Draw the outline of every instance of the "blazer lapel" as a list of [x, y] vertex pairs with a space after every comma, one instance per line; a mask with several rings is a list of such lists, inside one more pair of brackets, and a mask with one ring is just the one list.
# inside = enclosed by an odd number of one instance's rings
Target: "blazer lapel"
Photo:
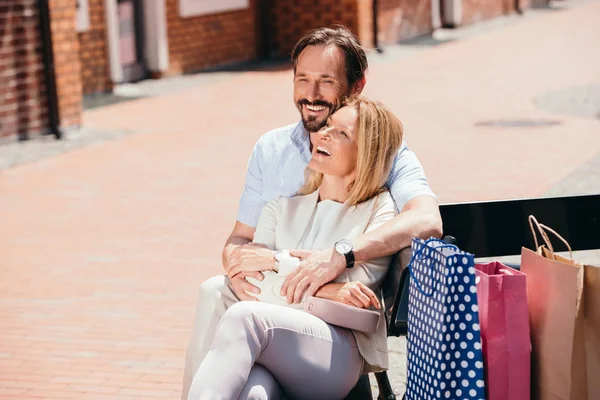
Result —
[[283, 217], [280, 221], [286, 221], [285, 226], [281, 226], [282, 230], [278, 232], [281, 238], [285, 238], [280, 247], [292, 249], [298, 249], [299, 244], [308, 228], [312, 224], [316, 206], [319, 195], [319, 190], [305, 196], [297, 196], [289, 199], [287, 203], [287, 209], [283, 210]]

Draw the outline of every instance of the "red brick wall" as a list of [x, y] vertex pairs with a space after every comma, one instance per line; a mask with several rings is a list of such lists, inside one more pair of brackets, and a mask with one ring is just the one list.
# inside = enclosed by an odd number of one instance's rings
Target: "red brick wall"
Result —
[[[271, 0], [269, 20], [272, 26], [270, 27], [271, 37], [270, 41], [271, 53], [278, 56], [287, 56], [299, 38], [309, 30], [318, 27], [339, 23], [346, 26], [357, 35], [362, 45], [368, 48], [373, 46], [373, 29], [372, 12], [373, 0], [324, 0], [320, 1], [308, 0]], [[400, 40], [426, 34], [432, 32], [431, 15], [431, 0], [378, 0], [378, 39], [380, 45], [396, 43]]]
[[515, 11], [515, 0], [462, 0], [462, 9], [463, 13], [462, 18], [462, 24], [468, 24], [509, 14]]
[[53, 40], [55, 71], [60, 120], [61, 127], [68, 127], [80, 124], [82, 110], [81, 73], [79, 55], [79, 46], [75, 24], [76, 6], [74, 0], [49, 0], [51, 23], [51, 28]]
[[428, 34], [433, 31], [432, 24], [432, 17], [431, 0], [379, 0], [378, 7], [378, 38], [380, 45], [393, 44], [401, 40], [407, 39], [422, 35]]
[[167, 22], [169, 53], [169, 69], [167, 74], [176, 74], [205, 68], [218, 65], [255, 59], [259, 55], [261, 38], [259, 34], [259, 0], [250, 0], [249, 9], [183, 18], [179, 16], [178, 6], [179, 0], [166, 0], [167, 8]]
[[270, 50], [273, 55], [286, 57], [290, 55], [291, 51], [298, 40], [309, 30], [338, 23], [344, 25], [360, 37], [359, 30], [358, 7], [357, 0], [324, 0], [320, 1], [310, 0], [271, 0], [269, 20], [271, 24]]
[[88, 0], [90, 22], [90, 26], [88, 30], [78, 34], [83, 92], [86, 94], [111, 91], [113, 85], [110, 79], [107, 47], [104, 0]]
[[41, 43], [39, 32], [39, 15], [36, 0], [0, 0], [0, 138], [13, 137], [18, 134], [24, 137], [31, 133], [39, 133], [47, 123], [46, 101], [44, 85]]
[[367, 48], [371, 48], [374, 46], [373, 33], [373, 0], [357, 0], [358, 26], [358, 38], [360, 42], [363, 46]]

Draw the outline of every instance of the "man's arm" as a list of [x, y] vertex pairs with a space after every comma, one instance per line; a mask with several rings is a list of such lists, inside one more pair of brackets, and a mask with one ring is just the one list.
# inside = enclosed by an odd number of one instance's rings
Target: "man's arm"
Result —
[[438, 202], [429, 186], [422, 166], [414, 153], [403, 143], [393, 163], [387, 185], [400, 213], [393, 218], [375, 229], [368, 231], [363, 235], [353, 241], [355, 257], [358, 260], [369, 260], [390, 255], [402, 249], [411, 245], [412, 238], [442, 237], [442, 224]]
[[255, 232], [255, 228], [237, 221], [236, 221], [235, 225], [225, 244], [222, 254], [222, 263], [225, 270], [228, 274], [232, 267], [230, 260], [235, 250], [244, 245], [251, 243]]
[[429, 195], [421, 195], [412, 199], [403, 207], [402, 212], [389, 221], [376, 229], [366, 233], [353, 240], [354, 252], [356, 260], [364, 261], [391, 255], [402, 249], [411, 245], [412, 238], [426, 239], [432, 237], [440, 238], [442, 234], [442, 223], [437, 200]]
[[[252, 243], [256, 229], [237, 221], [234, 228], [225, 244], [222, 255], [222, 260], [223, 266], [228, 276], [232, 278], [240, 272], [259, 272], [273, 269], [275, 262], [275, 251], [270, 249], [273, 247], [263, 243]], [[259, 220], [259, 225], [260, 229], [265, 228]]]
[[[389, 256], [410, 245], [413, 238], [427, 239], [433, 236], [440, 238], [442, 234], [442, 223], [437, 200], [429, 195], [422, 195], [416, 197], [408, 202], [401, 213], [386, 222], [354, 239], [353, 244], [355, 258], [358, 263]], [[333, 280], [346, 270], [346, 259], [331, 249], [314, 251], [293, 251], [292, 255], [302, 258], [301, 268], [291, 275], [283, 282], [281, 294], [286, 296], [289, 302], [299, 302], [305, 291], [309, 297], [322, 285]]]
[[[255, 145], [248, 163], [244, 188], [240, 200], [236, 222], [232, 232], [226, 242], [222, 254], [222, 264], [228, 276], [232, 278], [241, 271], [241, 266], [262, 265], [267, 264], [274, 258], [271, 252], [263, 246], [252, 243], [261, 211], [265, 203], [263, 199], [264, 183], [262, 177], [262, 149], [262, 137]], [[252, 271], [248, 267], [246, 271]]]

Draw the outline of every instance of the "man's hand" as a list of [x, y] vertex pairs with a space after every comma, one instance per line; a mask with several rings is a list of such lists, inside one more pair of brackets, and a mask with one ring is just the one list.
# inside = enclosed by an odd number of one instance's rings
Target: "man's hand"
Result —
[[272, 270], [274, 265], [274, 252], [263, 245], [253, 243], [249, 243], [237, 247], [234, 249], [229, 257], [228, 262], [227, 275], [231, 278], [242, 272], [258, 272]]
[[371, 305], [380, 310], [381, 305], [379, 300], [374, 292], [365, 285], [357, 281], [356, 282], [340, 283], [333, 283], [327, 284], [320, 288], [314, 296], [326, 299], [362, 308], [369, 308]]
[[287, 298], [288, 303], [299, 303], [306, 297], [313, 296], [320, 287], [338, 277], [345, 269], [346, 265], [346, 261], [344, 257], [338, 253], [332, 250], [306, 251], [297, 250], [295, 251], [290, 251], [290, 254], [301, 259], [300, 265], [296, 270], [289, 274], [282, 285], [280, 294]]
[[232, 278], [230, 278], [231, 282], [231, 287], [236, 296], [242, 301], [259, 301], [256, 297], [248, 294], [247, 292], [256, 294], [260, 294], [260, 289], [249, 282], [245, 279], [247, 276], [252, 277], [261, 281], [264, 279], [263, 273], [254, 271], [255, 272], [245, 272], [239, 273]]

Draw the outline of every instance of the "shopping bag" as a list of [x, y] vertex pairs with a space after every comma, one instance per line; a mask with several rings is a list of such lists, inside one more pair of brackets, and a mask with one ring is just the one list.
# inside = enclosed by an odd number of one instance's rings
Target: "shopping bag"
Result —
[[484, 371], [475, 280], [474, 255], [460, 251], [457, 247], [433, 238], [426, 241], [413, 239], [412, 245], [413, 255], [408, 266], [411, 276], [409, 291], [407, 349], [407, 384], [406, 399], [411, 400], [450, 399], [484, 399]]
[[[532, 348], [532, 400], [600, 400], [600, 358], [599, 340], [600, 322], [599, 314], [600, 300], [598, 293], [600, 277], [597, 268], [574, 262], [569, 244], [557, 233], [538, 222], [534, 217], [530, 215], [529, 220], [535, 242], [536, 252], [523, 248], [522, 253], [521, 269], [527, 276], [527, 289]], [[546, 232], [550, 232], [566, 244], [570, 255], [569, 259], [556, 255]], [[539, 247], [536, 230], [541, 234], [545, 244]]]
[[477, 294], [483, 351], [485, 378], [486, 400], [530, 400], [530, 366], [531, 348], [529, 326], [526, 281], [525, 274], [496, 261], [489, 263], [475, 265], [476, 272]]
[[600, 399], [600, 266], [584, 265], [584, 331], [586, 346], [586, 358], [588, 393], [588, 399]]

